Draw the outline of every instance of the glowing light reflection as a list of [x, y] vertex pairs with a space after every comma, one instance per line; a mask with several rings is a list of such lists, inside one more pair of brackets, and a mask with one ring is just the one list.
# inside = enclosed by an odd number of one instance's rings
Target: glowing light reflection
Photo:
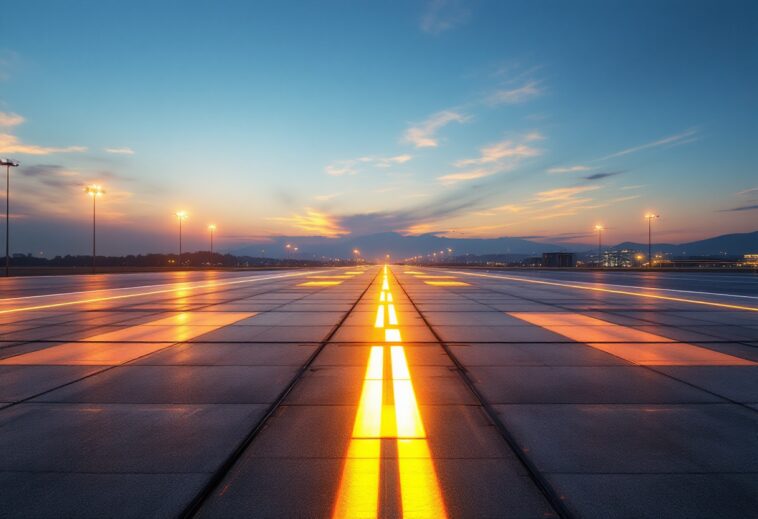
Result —
[[[381, 448], [381, 439], [395, 439], [397, 449], [402, 517], [445, 518], [447, 514], [426, 437], [426, 433], [416, 399], [404, 347], [398, 344], [389, 347], [390, 374], [384, 368], [384, 346], [373, 346], [370, 351], [360, 399], [333, 514], [334, 518], [373, 518], [379, 516], [379, 503]], [[382, 287], [375, 325], [382, 328], [385, 324], [384, 301], [392, 301], [385, 265]], [[400, 329], [385, 329], [386, 342], [401, 342]], [[394, 305], [389, 304], [386, 313], [390, 325], [398, 325]], [[390, 394], [384, 387], [384, 379], [391, 376]]]

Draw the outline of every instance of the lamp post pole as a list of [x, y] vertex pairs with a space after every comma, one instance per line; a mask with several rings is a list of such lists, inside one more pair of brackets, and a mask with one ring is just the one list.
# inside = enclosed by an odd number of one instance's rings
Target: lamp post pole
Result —
[[21, 164], [19, 162], [11, 159], [4, 158], [0, 160], [0, 165], [6, 166], [6, 219], [5, 248], [5, 277], [9, 276], [10, 259], [9, 244], [9, 220], [10, 190], [10, 167], [17, 167]]
[[602, 268], [603, 264], [602, 259], [602, 236], [603, 226], [601, 225], [596, 225], [595, 228], [597, 230], [598, 234], [598, 267]]
[[208, 227], [208, 228], [210, 232], [210, 251], [209, 266], [213, 265], [212, 264], [213, 258], [213, 246], [214, 232], [216, 229], [216, 225], [211, 223]]
[[652, 268], [653, 264], [652, 249], [652, 220], [655, 218], [659, 218], [659, 215], [650, 213], [646, 215], [648, 222], [648, 267]]
[[178, 218], [179, 228], [179, 253], [177, 262], [179, 266], [181, 266], [182, 256], [182, 221], [187, 217], [187, 213], [184, 211], [179, 211], [174, 214]]
[[92, 240], [92, 273], [96, 273], [96, 199], [105, 193], [101, 186], [97, 185], [92, 185], [85, 187], [85, 193], [91, 196], [93, 201], [92, 212], [92, 232], [93, 236]]

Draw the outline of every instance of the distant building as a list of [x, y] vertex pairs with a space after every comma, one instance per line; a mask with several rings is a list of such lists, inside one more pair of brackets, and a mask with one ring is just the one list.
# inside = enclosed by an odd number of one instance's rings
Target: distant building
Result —
[[602, 265], [605, 267], [613, 267], [630, 268], [639, 265], [641, 261], [641, 257], [639, 251], [627, 249], [623, 249], [619, 250], [607, 250], [603, 252]]
[[576, 267], [576, 253], [554, 252], [550, 252], [548, 253], [543, 253], [542, 258], [542, 267], [554, 267], [567, 268]]
[[521, 260], [520, 266], [525, 267], [539, 267], [543, 266], [543, 259], [540, 257], [528, 257]]
[[754, 266], [758, 267], [758, 253], [747, 253], [749, 254], [744, 254], [742, 264], [745, 266]]

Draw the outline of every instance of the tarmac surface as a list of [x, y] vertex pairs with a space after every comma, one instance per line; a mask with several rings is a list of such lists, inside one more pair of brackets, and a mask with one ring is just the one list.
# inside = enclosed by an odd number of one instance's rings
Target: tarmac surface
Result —
[[758, 277], [749, 275], [650, 273], [541, 273], [394, 266], [311, 270], [131, 274], [0, 279], [0, 517], [647, 517], [755, 517], [758, 509]]

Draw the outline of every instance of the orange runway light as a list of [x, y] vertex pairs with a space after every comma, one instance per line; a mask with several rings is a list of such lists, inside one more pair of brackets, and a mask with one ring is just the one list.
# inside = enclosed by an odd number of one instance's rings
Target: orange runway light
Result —
[[304, 282], [297, 285], [297, 286], [301, 287], [305, 287], [328, 286], [333, 286], [340, 285], [343, 281], [307, 281], [309, 282]]
[[457, 281], [424, 281], [427, 285], [443, 287], [469, 286], [471, 285], [465, 282]]
[[80, 342], [62, 344], [0, 360], [0, 364], [7, 365], [111, 365], [120, 364], [167, 347], [173, 343], [186, 341], [209, 332], [255, 315], [255, 313], [219, 312], [184, 312], [173, 316], [126, 328], [89, 337]]
[[758, 363], [698, 346], [675, 342], [671, 339], [623, 326], [580, 314], [557, 312], [542, 313], [536, 312], [513, 312], [507, 314], [588, 345], [638, 365], [682, 366], [737, 365], [758, 365]]

